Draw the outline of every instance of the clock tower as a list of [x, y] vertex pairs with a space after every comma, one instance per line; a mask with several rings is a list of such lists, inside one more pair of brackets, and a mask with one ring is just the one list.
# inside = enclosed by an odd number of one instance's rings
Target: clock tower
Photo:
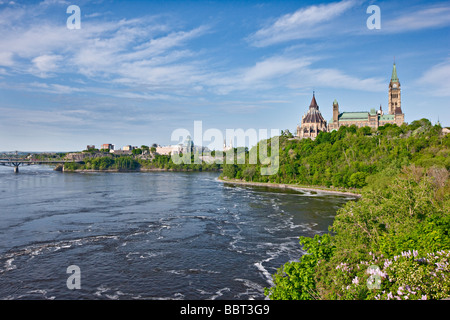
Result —
[[397, 74], [395, 62], [394, 62], [391, 79], [389, 85], [389, 114], [394, 115], [398, 114], [402, 114], [401, 103], [401, 87]]

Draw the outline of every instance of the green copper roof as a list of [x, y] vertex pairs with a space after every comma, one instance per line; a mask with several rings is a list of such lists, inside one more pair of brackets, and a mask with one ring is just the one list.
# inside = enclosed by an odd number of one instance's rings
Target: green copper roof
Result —
[[364, 120], [368, 120], [368, 112], [344, 112], [339, 115], [339, 121], [347, 121]]
[[337, 101], [335, 98], [333, 103], [334, 105], [339, 103]]
[[383, 115], [378, 119], [381, 121], [388, 121], [388, 120], [390, 121], [395, 119], [395, 116], [394, 115], [386, 114], [384, 115]]
[[394, 120], [395, 119], [394, 115], [389, 115], [389, 114], [387, 115], [382, 115], [379, 120], [382, 121], [390, 120]]
[[391, 82], [398, 82], [397, 72], [396, 70], [396, 66], [394, 62], [392, 73], [391, 80]]

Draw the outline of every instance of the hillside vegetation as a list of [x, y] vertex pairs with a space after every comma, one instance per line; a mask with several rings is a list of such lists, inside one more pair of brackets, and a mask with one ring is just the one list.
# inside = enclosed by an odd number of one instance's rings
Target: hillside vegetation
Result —
[[450, 169], [450, 137], [441, 135], [442, 128], [438, 126], [432, 126], [428, 120], [424, 119], [405, 125], [399, 126], [388, 124], [375, 131], [368, 127], [358, 128], [356, 126], [344, 127], [330, 133], [321, 132], [315, 140], [307, 139], [298, 140], [289, 135], [283, 135], [279, 138], [280, 148], [278, 173], [270, 176], [260, 175], [262, 164], [249, 165], [225, 164], [222, 176], [231, 179], [240, 179], [256, 182], [268, 182], [342, 188], [354, 188], [359, 189], [368, 185], [375, 187], [389, 184], [402, 168], [411, 164], [426, 168], [435, 167]]
[[450, 185], [449, 181], [450, 157], [450, 135], [443, 135], [441, 126], [432, 126], [428, 120], [424, 119], [405, 125], [387, 125], [375, 131], [369, 128], [343, 127], [331, 133], [322, 133], [313, 141], [309, 139], [297, 140], [288, 135], [280, 136], [279, 172], [272, 176], [260, 176], [261, 164], [251, 165], [224, 164], [223, 177], [248, 181], [271, 182], [356, 190], [362, 197], [357, 201], [350, 201], [338, 211], [334, 222], [327, 234], [317, 235], [313, 238], [300, 237], [300, 243], [308, 252], [296, 261], [287, 262], [273, 276], [274, 286], [264, 291], [270, 299], [440, 299], [450, 296]]

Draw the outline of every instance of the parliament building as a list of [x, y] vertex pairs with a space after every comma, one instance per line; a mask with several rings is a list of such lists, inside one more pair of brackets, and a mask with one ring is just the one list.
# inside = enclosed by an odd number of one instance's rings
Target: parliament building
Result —
[[320, 111], [314, 93], [307, 113], [302, 117], [301, 124], [297, 126], [297, 138], [310, 138], [315, 139], [320, 132], [330, 132], [334, 130], [338, 130], [341, 126], [348, 126], [355, 125], [358, 127], [368, 126], [375, 129], [388, 123], [400, 125], [404, 123], [404, 114], [401, 107], [401, 86], [397, 75], [396, 66], [394, 62], [391, 79], [389, 85], [389, 109], [387, 114], [384, 113], [381, 106], [379, 110], [373, 109], [363, 112], [340, 112], [339, 105], [336, 98], [333, 103], [333, 119], [327, 124]]

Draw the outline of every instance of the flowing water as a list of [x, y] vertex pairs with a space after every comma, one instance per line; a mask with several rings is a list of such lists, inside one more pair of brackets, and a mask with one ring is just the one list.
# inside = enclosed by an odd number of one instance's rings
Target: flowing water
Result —
[[[304, 253], [298, 242], [299, 236], [312, 236], [326, 232], [333, 221], [337, 209], [352, 198], [255, 187], [234, 186], [217, 181], [218, 173], [150, 172], [146, 173], [63, 173], [54, 171], [48, 167], [32, 166], [20, 168], [20, 174], [14, 174], [12, 168], [0, 167], [0, 299], [228, 299], [235, 300], [264, 299], [264, 288], [271, 286], [271, 275], [285, 262], [298, 259]], [[79, 289], [69, 290], [66, 280], [73, 275], [66, 270], [71, 265], [79, 266]]]

